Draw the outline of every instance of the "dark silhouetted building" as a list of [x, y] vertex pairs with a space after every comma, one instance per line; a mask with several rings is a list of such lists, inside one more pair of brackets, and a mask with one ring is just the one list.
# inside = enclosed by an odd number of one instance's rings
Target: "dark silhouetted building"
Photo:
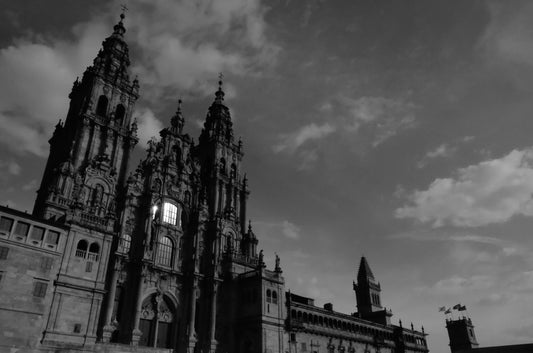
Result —
[[137, 143], [137, 125], [132, 116], [139, 93], [139, 81], [130, 78], [128, 46], [124, 39], [123, 15], [80, 80], [76, 80], [69, 95], [70, 103], [65, 121], [57, 124], [50, 140], [50, 152], [32, 215], [0, 207], [0, 350], [14, 349], [18, 352], [125, 352], [315, 353], [377, 353], [428, 352], [425, 332], [390, 324], [391, 311], [381, 305], [380, 288], [366, 260], [362, 259], [354, 288], [357, 295], [357, 312], [351, 315], [335, 312], [332, 305], [317, 307], [312, 299], [286, 292], [279, 257], [273, 269], [266, 268], [257, 238], [247, 218], [249, 187], [242, 165], [244, 150], [242, 141], [235, 139], [230, 111], [226, 105], [221, 81], [209, 108], [197, 143], [183, 131], [185, 121], [181, 103], [158, 138], [150, 141], [144, 159], [129, 173], [132, 150]]
[[475, 336], [474, 327], [471, 318], [465, 317], [464, 316], [456, 319], [446, 319], [446, 326], [450, 342], [450, 349], [452, 353], [529, 353], [533, 352], [533, 344], [508, 345], [506, 346], [480, 347]]

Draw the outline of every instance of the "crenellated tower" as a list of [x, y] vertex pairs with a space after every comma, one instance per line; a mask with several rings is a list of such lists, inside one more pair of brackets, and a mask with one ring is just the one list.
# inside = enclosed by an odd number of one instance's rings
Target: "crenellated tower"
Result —
[[103, 230], [113, 229], [117, 202], [120, 198], [127, 171], [130, 154], [138, 140], [136, 136], [137, 125], [132, 119], [134, 105], [139, 96], [139, 85], [136, 79], [131, 81], [127, 70], [130, 64], [128, 47], [124, 39], [125, 28], [123, 24], [124, 14], [121, 14], [121, 19], [114, 27], [113, 33], [103, 41], [102, 46], [92, 65], [86, 69], [81, 80], [76, 79], [69, 97], [70, 101], [69, 109], [64, 123], [59, 122], [50, 141], [50, 152], [33, 211], [34, 215], [47, 219], [59, 219], [66, 217], [76, 223], [94, 226]]

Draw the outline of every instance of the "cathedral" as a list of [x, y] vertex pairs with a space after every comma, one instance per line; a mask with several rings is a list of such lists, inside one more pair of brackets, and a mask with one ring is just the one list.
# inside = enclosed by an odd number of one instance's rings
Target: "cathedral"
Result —
[[138, 141], [136, 121], [132, 117], [141, 85], [128, 74], [130, 63], [122, 15], [110, 36], [105, 39], [93, 63], [72, 86], [66, 120], [58, 123], [49, 141], [50, 150], [32, 214], [0, 206], [0, 351], [35, 352], [312, 353], [380, 353], [428, 352], [425, 332], [411, 325], [391, 324], [392, 311], [381, 304], [381, 288], [365, 257], [361, 259], [354, 288], [357, 302], [354, 314], [335, 312], [332, 304], [317, 307], [312, 299], [286, 291], [280, 260], [276, 255], [275, 268], [267, 268], [246, 211], [250, 192], [243, 168], [243, 142], [234, 137], [230, 111], [224, 100], [223, 86], [220, 82], [206, 116], [201, 133], [196, 143], [184, 130], [184, 115], [180, 104], [157, 140], [150, 141], [144, 159], [137, 165], [130, 165], [132, 152]]

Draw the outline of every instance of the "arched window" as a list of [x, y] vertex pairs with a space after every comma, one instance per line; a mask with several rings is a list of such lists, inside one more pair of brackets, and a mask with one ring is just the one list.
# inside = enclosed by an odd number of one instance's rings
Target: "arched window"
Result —
[[120, 125], [122, 125], [125, 114], [125, 109], [124, 105], [120, 104], [118, 104], [116, 108], [115, 115], [116, 122]]
[[131, 236], [127, 234], [123, 234], [119, 242], [119, 246], [118, 248], [119, 252], [124, 253], [126, 253], [125, 254], [129, 252], [131, 241]]
[[164, 203], [163, 212], [163, 222], [175, 225], [177, 224], [178, 216], [178, 210], [177, 206], [171, 203], [167, 202]]
[[271, 303], [272, 301], [272, 297], [271, 290], [269, 289], [267, 289], [266, 294], [266, 299], [267, 303]]
[[87, 258], [90, 260], [94, 261], [98, 261], [99, 249], [99, 244], [95, 242], [91, 244], [89, 248], [89, 252]]
[[272, 303], [274, 304], [278, 304], [277, 292], [275, 291], [273, 291], [272, 294]]
[[97, 115], [102, 116], [106, 116], [107, 112], [108, 100], [106, 96], [105, 95], [101, 95], [98, 100], [96, 112]]
[[85, 240], [80, 240], [77, 245], [75, 256], [78, 257], [85, 258], [85, 257], [87, 253], [88, 246], [88, 242]]
[[159, 244], [157, 252], [157, 263], [163, 266], [171, 267], [174, 247], [173, 244], [172, 240], [168, 237], [163, 237], [159, 243]]

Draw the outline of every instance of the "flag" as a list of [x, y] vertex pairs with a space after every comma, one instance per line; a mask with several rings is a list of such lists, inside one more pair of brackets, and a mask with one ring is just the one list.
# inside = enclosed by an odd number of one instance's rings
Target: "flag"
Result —
[[456, 310], [460, 311], [466, 311], [466, 307], [467, 306], [463, 305], [459, 307], [460, 308]]
[[439, 307], [438, 311], [440, 312], [444, 312], [446, 310], [445, 306], [441, 306], [443, 307]]
[[451, 314], [452, 310], [451, 312], [451, 309], [448, 309], [443, 313], [447, 314]]
[[457, 304], [453, 306], [454, 311], [455, 310], [459, 310], [461, 308], [461, 304]]

